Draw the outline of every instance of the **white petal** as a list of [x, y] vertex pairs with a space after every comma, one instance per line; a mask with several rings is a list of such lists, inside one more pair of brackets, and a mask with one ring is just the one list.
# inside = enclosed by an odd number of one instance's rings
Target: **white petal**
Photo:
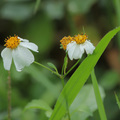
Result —
[[21, 38], [22, 37], [19, 37], [17, 38], [21, 40], [19, 41], [28, 42], [29, 42], [29, 40]]
[[76, 44], [76, 46], [74, 50], [73, 57], [74, 59], [78, 59], [80, 54], [81, 57], [80, 52], [79, 45]]
[[84, 49], [81, 44], [77, 44], [73, 54], [73, 58], [76, 59], [80, 59], [82, 56], [84, 52]]
[[7, 48], [3, 49], [3, 51], [1, 53], [1, 55], [3, 59], [4, 67], [6, 70], [10, 70], [11, 65], [12, 61], [12, 50], [8, 48]]
[[87, 54], [92, 54], [95, 48], [91, 42], [87, 40], [86, 40], [84, 44], [84, 48]]
[[84, 53], [84, 48], [82, 44], [80, 44], [79, 47], [81, 52]]
[[72, 42], [68, 44], [67, 47], [68, 55], [70, 59], [71, 60], [76, 59], [80, 59], [82, 56], [84, 52], [84, 46], [83, 48], [82, 44], [77, 44], [76, 42]]
[[32, 53], [26, 48], [21, 46], [18, 46], [17, 48], [13, 50], [13, 58], [16, 68], [17, 71], [21, 71], [25, 66], [29, 66], [30, 64], [34, 62], [34, 57]]
[[74, 52], [75, 49], [77, 44], [75, 43], [77, 42], [72, 42], [68, 44], [67, 47], [68, 57], [69, 55], [70, 60], [73, 60], [73, 56]]
[[84, 48], [81, 43], [79, 46], [80, 51], [79, 58], [81, 58], [83, 54], [85, 51], [84, 52]]
[[36, 52], [38, 52], [38, 46], [36, 44], [29, 42], [20, 42], [20, 46], [22, 46], [30, 49]]

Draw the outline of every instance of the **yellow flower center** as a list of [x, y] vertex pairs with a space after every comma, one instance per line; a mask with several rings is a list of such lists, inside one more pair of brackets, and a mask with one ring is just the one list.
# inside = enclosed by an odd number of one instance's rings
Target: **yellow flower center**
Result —
[[60, 40], [60, 41], [62, 45], [64, 50], [66, 50], [67, 45], [72, 41], [75, 41], [72, 39], [74, 38], [70, 36], [66, 37], [66, 36], [61, 39], [63, 40]]
[[6, 46], [8, 48], [15, 49], [20, 43], [20, 39], [18, 39], [18, 36], [13, 36], [11, 37], [12, 36], [8, 37], [9, 38], [5, 39], [5, 43], [6, 42], [4, 46]]
[[81, 35], [79, 34], [74, 37], [69, 36], [67, 37], [63, 37], [61, 41], [60, 39], [60, 41], [64, 50], [66, 50], [67, 45], [72, 41], [74, 41], [78, 44], [80, 44], [84, 43], [87, 39], [88, 38], [86, 34], [83, 35], [82, 33]]
[[78, 45], [79, 44], [80, 44], [85, 42], [87, 38], [87, 35], [86, 34], [82, 35], [79, 34], [75, 36], [74, 39]]

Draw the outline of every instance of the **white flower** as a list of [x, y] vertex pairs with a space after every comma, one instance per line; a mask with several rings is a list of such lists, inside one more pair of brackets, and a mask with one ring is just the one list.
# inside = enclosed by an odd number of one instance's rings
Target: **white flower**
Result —
[[85, 51], [87, 54], [92, 54], [95, 48], [91, 42], [87, 40], [83, 43], [79, 44], [76, 43], [76, 41], [73, 41], [68, 44], [66, 49], [68, 53], [68, 55], [70, 59], [71, 60], [76, 59], [80, 59]]
[[6, 70], [10, 70], [12, 62], [12, 58], [13, 60], [17, 71], [21, 71], [25, 66], [29, 66], [30, 64], [34, 62], [34, 57], [31, 51], [30, 50], [37, 52], [38, 52], [38, 46], [36, 44], [32, 43], [25, 39], [23, 39], [17, 36], [12, 36], [14, 37], [11, 37], [5, 40], [6, 44], [5, 43], [6, 49], [5, 47], [1, 53], [1, 55], [3, 59], [4, 67]]
[[60, 41], [63, 49], [67, 51], [68, 53], [68, 57], [69, 55], [70, 60], [76, 59], [80, 59], [85, 51], [87, 54], [92, 54], [95, 48], [91, 42], [89, 41], [91, 40], [87, 40], [88, 36], [85, 34], [81, 34], [81, 35], [79, 34], [77, 35], [76, 35], [73, 37], [69, 36], [67, 37], [63, 37]]

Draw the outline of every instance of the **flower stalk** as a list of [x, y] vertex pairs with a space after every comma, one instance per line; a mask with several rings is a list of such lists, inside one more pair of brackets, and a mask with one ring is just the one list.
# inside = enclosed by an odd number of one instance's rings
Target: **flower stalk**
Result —
[[81, 59], [80, 59], [67, 71], [69, 72], [65, 73], [64, 77], [66, 77], [75, 67], [79, 64]]
[[[66, 54], [64, 58], [64, 62], [62, 67], [61, 76], [62, 76], [61, 79], [62, 85], [64, 89], [65, 84], [64, 77], [64, 76], [67, 66], [68, 62], [67, 53], [66, 51]], [[68, 101], [66, 95], [66, 90], [64, 94], [64, 95], [66, 103], [67, 114], [68, 116], [68, 120], [71, 120], [69, 110], [68, 102], [66, 101]]]
[[11, 80], [10, 71], [8, 71], [8, 120], [11, 120]]
[[34, 62], [34, 63], [46, 69], [59, 77], [61, 77], [61, 76], [58, 72], [54, 71], [48, 67], [44, 66], [44, 65], [39, 63], [35, 61]]

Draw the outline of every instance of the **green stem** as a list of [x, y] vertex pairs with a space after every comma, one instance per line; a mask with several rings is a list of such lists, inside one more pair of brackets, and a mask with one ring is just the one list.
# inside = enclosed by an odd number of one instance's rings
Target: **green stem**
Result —
[[54, 74], [60, 77], [62, 76], [58, 73], [45, 66], [44, 65], [39, 63], [35, 61], [34, 62], [34, 63], [48, 70]]
[[98, 108], [98, 109], [100, 116], [101, 120], [107, 120], [107, 117], [106, 116], [104, 107], [100, 93], [97, 81], [94, 71], [94, 68], [91, 73], [92, 82], [94, 90], [95, 95]]
[[63, 88], [64, 88], [65, 84], [64, 79], [62, 77], [61, 80]]
[[[63, 88], [64, 88], [65, 84], [64, 79], [64, 73], [66, 72], [64, 72], [66, 69], [66, 64], [67, 52], [64, 58], [64, 62], [62, 67], [61, 76], [61, 80]], [[71, 120], [70, 117], [69, 108], [66, 95], [66, 91], [65, 90], [65, 95], [64, 95], [66, 103], [67, 114], [69, 119], [70, 120]]]
[[61, 74], [62, 76], [65, 72], [66, 68], [66, 63], [67, 55], [67, 51], [66, 54], [64, 58], [64, 62], [62, 68]]
[[34, 14], [36, 14], [36, 13], [39, 8], [40, 2], [42, 0], [36, 0], [35, 9], [34, 10]]
[[[66, 91], [65, 94], [66, 106], [68, 116], [68, 120], [71, 120], [69, 110], [68, 101], [67, 103]], [[61, 78], [61, 80], [63, 88], [64, 88], [65, 85], [64, 78]]]
[[81, 59], [79, 59], [69, 70], [64, 76], [65, 77], [77, 66]]
[[[117, 18], [117, 25], [120, 26], [120, 0], [116, 0], [114, 1], [115, 3], [115, 7]], [[118, 39], [117, 37], [118, 41], [118, 46], [120, 50], [120, 33], [118, 33]]]
[[11, 120], [11, 80], [10, 71], [8, 71], [8, 120]]

